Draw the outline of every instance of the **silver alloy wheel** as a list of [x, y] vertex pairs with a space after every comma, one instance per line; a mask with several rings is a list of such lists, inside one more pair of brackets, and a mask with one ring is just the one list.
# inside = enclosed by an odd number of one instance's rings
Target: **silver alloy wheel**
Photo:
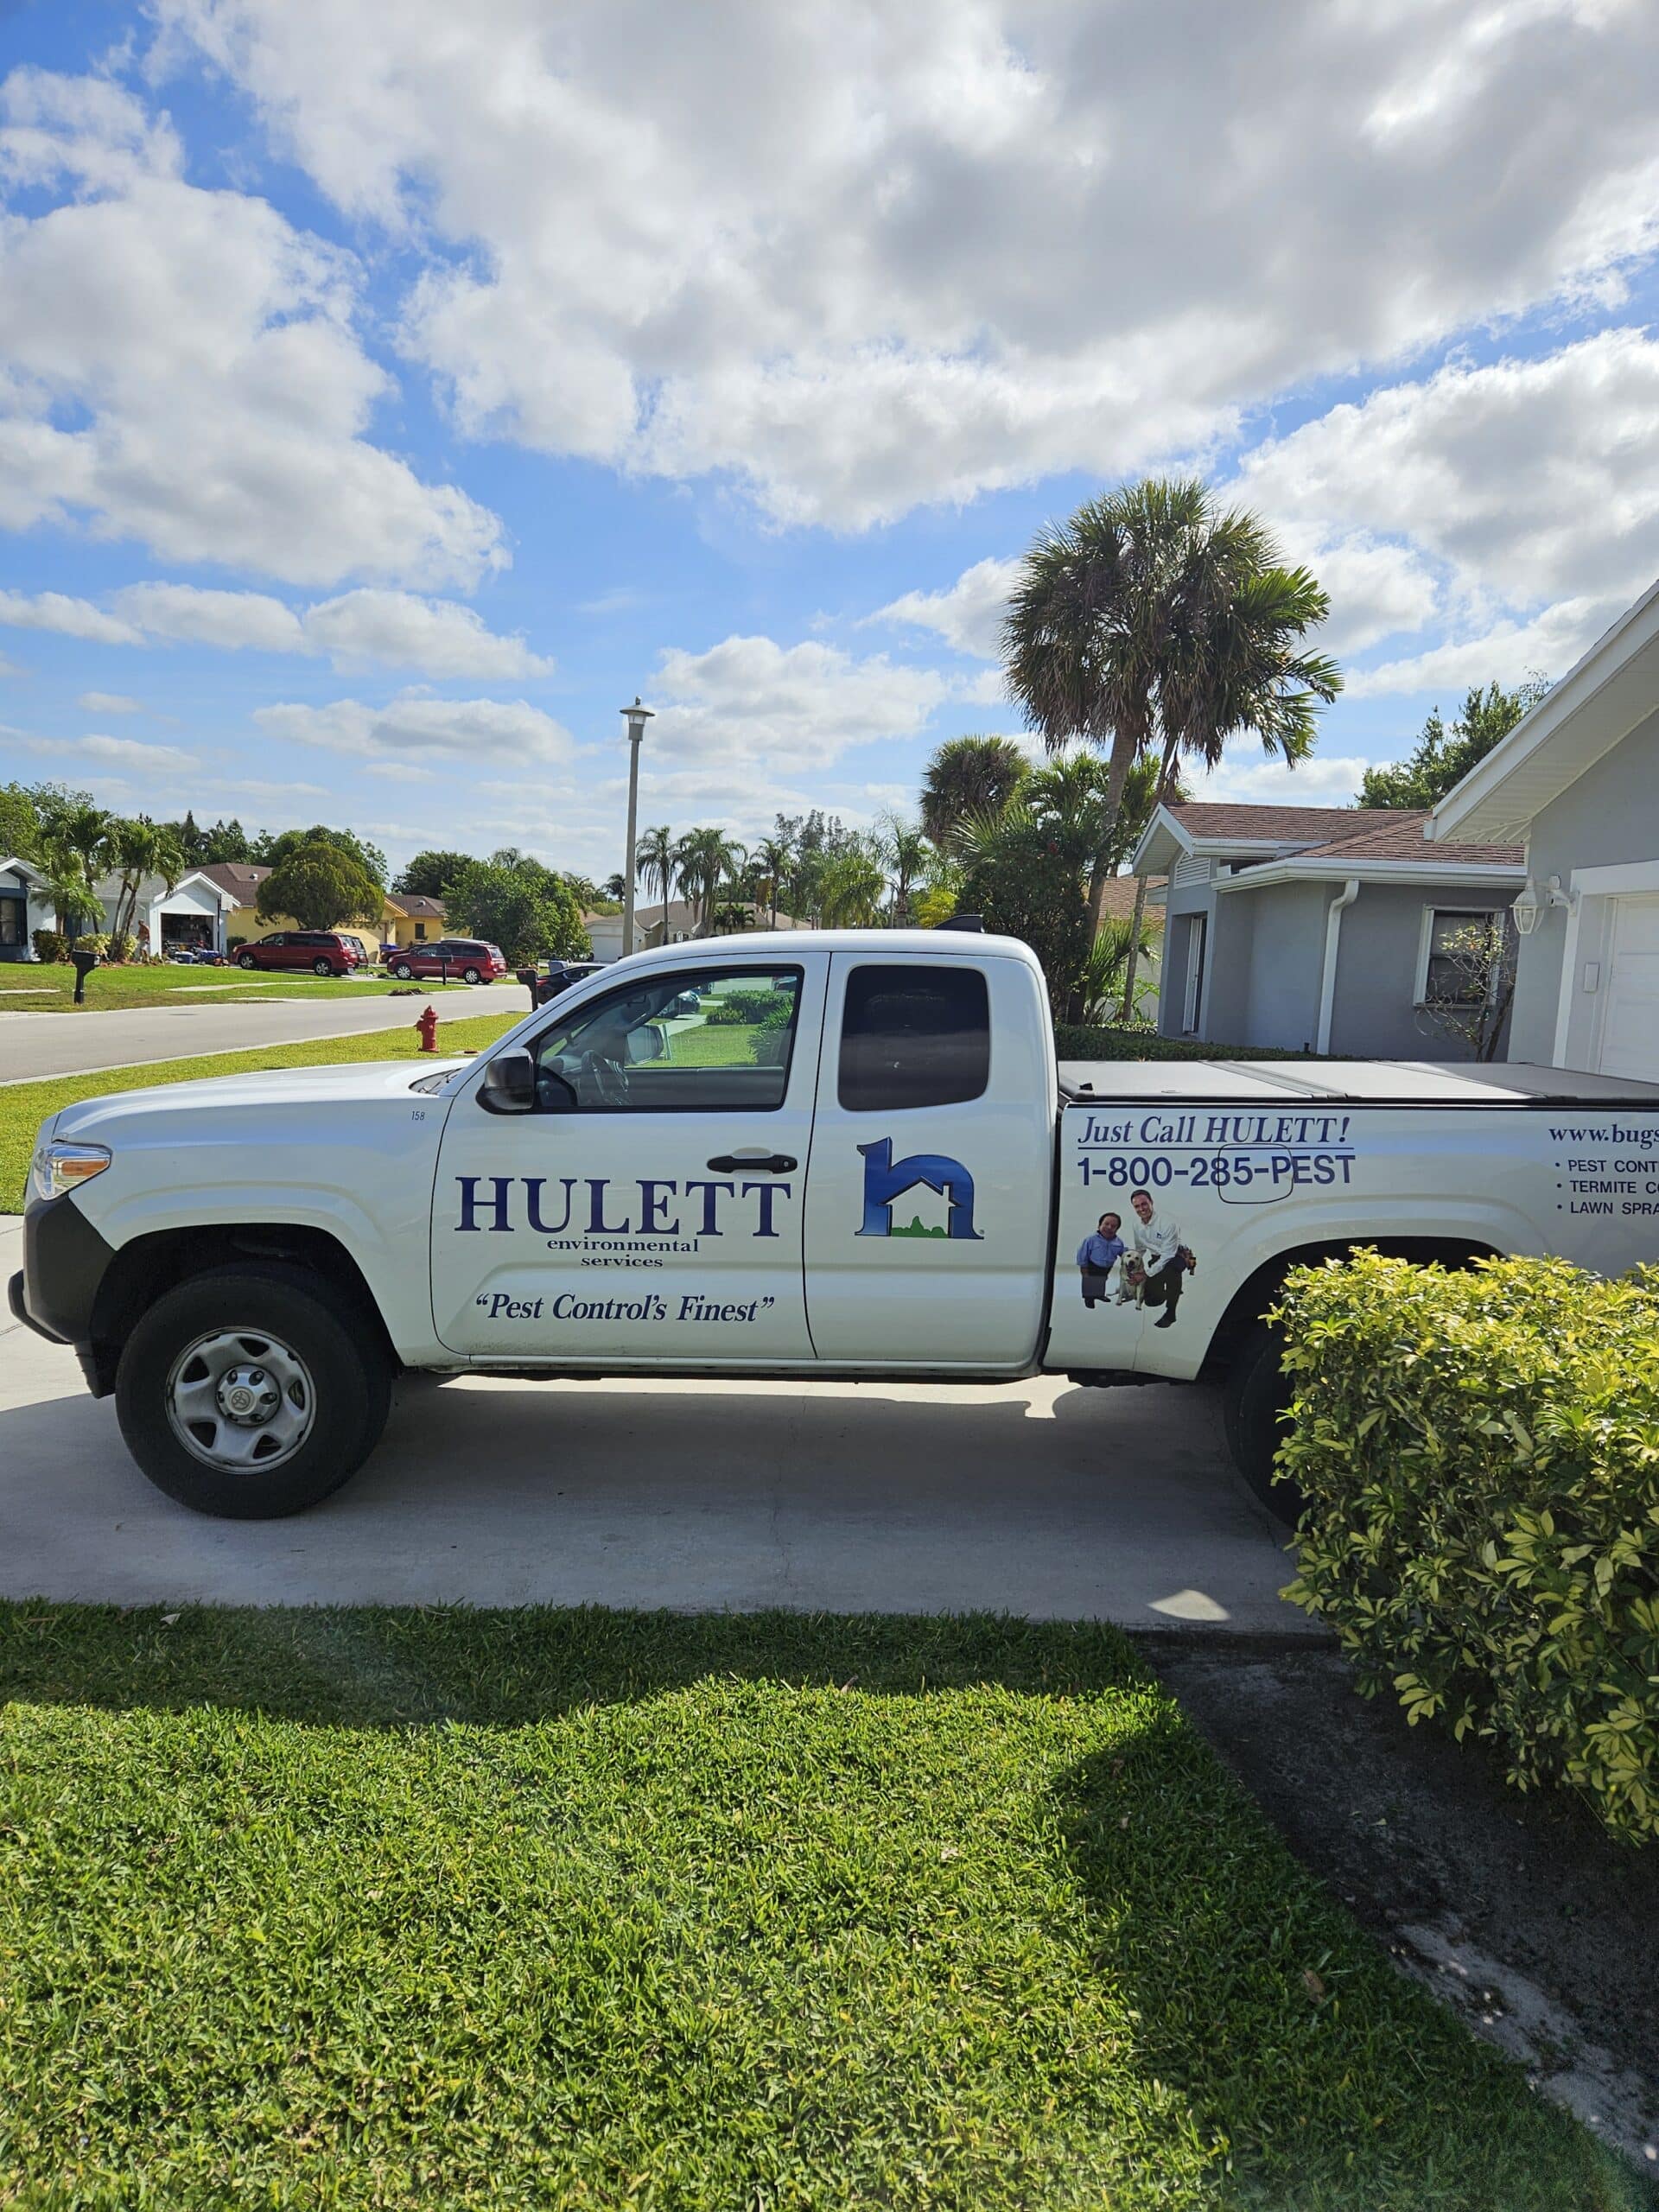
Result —
[[316, 1395], [307, 1365], [290, 1348], [263, 1330], [213, 1331], [196, 1339], [176, 1359], [168, 1378], [165, 1396], [168, 1419], [175, 1436], [197, 1459], [221, 1471], [264, 1471], [283, 1464], [298, 1452], [312, 1431]]

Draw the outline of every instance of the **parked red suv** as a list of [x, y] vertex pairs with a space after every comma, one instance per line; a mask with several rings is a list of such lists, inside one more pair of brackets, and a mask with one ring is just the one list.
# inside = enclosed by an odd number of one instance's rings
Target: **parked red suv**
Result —
[[461, 979], [470, 984], [490, 983], [510, 972], [503, 954], [499, 946], [483, 940], [446, 938], [429, 944], [418, 944], [398, 949], [391, 957], [391, 974], [400, 980]]
[[244, 969], [309, 970], [320, 976], [342, 976], [369, 964], [370, 957], [360, 938], [339, 931], [279, 931], [242, 946], [235, 955], [238, 966]]

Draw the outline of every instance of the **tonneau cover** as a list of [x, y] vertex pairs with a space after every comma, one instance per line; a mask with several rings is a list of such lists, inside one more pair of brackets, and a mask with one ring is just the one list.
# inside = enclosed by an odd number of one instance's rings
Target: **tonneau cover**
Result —
[[1530, 1064], [1493, 1064], [1301, 1060], [1245, 1061], [1061, 1061], [1058, 1071], [1062, 1097], [1071, 1104], [1112, 1098], [1131, 1101], [1166, 1098], [1259, 1100], [1291, 1095], [1305, 1098], [1384, 1104], [1496, 1105], [1549, 1102], [1659, 1106], [1659, 1084]]

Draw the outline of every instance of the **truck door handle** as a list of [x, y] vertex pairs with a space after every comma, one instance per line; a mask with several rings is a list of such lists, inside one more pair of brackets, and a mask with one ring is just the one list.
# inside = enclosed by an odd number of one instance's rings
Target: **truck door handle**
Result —
[[707, 1164], [710, 1170], [722, 1173], [736, 1173], [741, 1172], [758, 1172], [780, 1174], [793, 1172], [799, 1164], [795, 1157], [780, 1154], [723, 1154], [709, 1159]]

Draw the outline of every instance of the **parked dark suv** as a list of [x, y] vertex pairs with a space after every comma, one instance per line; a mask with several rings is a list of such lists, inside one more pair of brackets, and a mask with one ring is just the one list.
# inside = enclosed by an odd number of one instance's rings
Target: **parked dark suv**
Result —
[[359, 938], [339, 931], [279, 931], [242, 946], [235, 955], [238, 966], [245, 969], [309, 970], [320, 976], [343, 976], [369, 964], [369, 957]]
[[390, 960], [391, 972], [398, 980], [461, 979], [470, 984], [490, 983], [510, 972], [500, 948], [486, 941], [447, 938], [429, 944], [418, 944], [398, 949]]

